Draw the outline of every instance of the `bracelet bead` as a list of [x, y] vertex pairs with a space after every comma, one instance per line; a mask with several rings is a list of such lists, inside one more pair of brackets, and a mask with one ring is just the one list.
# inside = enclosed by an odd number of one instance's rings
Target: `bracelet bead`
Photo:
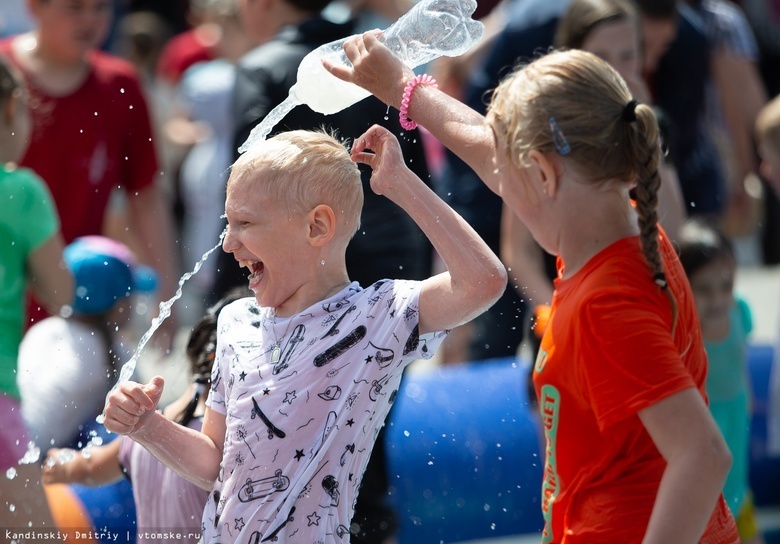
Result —
[[417, 123], [414, 121], [408, 118], [408, 110], [412, 95], [415, 88], [420, 85], [427, 85], [438, 89], [438, 85], [434, 78], [427, 74], [424, 74], [416, 76], [407, 83], [404, 89], [401, 105], [399, 112], [399, 120], [402, 127], [406, 130], [412, 130], [417, 127]]

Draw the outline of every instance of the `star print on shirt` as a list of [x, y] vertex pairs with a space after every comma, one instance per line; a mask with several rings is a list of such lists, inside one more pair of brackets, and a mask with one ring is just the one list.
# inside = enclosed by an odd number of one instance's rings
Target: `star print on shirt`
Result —
[[319, 520], [322, 518], [315, 512], [314, 511], [311, 515], [307, 516], [308, 520], [308, 526], [312, 526], [313, 525], [318, 526], [319, 524]]
[[237, 531], [241, 531], [245, 525], [244, 521], [242, 516], [242, 518], [239, 518], [235, 519], [235, 528]]
[[350, 418], [351, 419], [347, 420], [346, 425], [351, 427], [352, 426], [354, 425], [354, 420]]
[[373, 356], [370, 355], [366, 357], [365, 362], [368, 363], [372, 362], [373, 360]]
[[285, 396], [284, 403], [287, 403], [291, 405], [296, 398], [297, 398], [296, 393], [296, 391], [292, 390], [294, 391], [287, 392]]
[[303, 450], [298, 450], [296, 449], [295, 459], [298, 461], [304, 456]]
[[247, 375], [244, 371], [242, 371], [239, 376], [240, 381], [245, 381], [245, 379]]
[[270, 394], [270, 389], [267, 388], [263, 390], [263, 395], [266, 396]]

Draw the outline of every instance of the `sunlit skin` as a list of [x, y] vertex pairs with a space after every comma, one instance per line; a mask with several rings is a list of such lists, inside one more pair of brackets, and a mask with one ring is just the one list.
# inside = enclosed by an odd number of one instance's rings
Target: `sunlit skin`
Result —
[[674, 19], [655, 19], [648, 17], [641, 17], [641, 28], [643, 40], [644, 57], [643, 68], [645, 72], [651, 74], [656, 71], [659, 61], [676, 37], [677, 27], [677, 21]]
[[613, 67], [625, 78], [639, 76], [641, 58], [638, 31], [634, 22], [627, 20], [620, 20], [601, 23], [593, 28], [583, 42], [581, 49], [590, 52], [603, 59]]
[[736, 269], [736, 262], [727, 256], [723, 256], [712, 261], [694, 272], [689, 278], [701, 324], [702, 333], [705, 341], [717, 341], [722, 340], [727, 336], [730, 326], [729, 315], [734, 302], [733, 291]]

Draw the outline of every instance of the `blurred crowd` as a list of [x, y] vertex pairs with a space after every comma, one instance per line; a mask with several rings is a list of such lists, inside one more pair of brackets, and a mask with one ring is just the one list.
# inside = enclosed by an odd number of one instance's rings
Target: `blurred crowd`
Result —
[[[8, 411], [23, 412], [25, 421], [7, 431], [26, 432], [41, 448], [73, 446], [88, 421], [100, 412], [103, 398], [156, 313], [157, 303], [174, 297], [181, 277], [221, 242], [227, 173], [247, 135], [288, 93], [300, 58], [318, 45], [372, 28], [386, 28], [414, 5], [410, 0], [3, 0], [0, 10], [0, 53], [12, 68], [9, 78], [24, 82], [24, 113], [11, 111], [13, 100], [2, 101], [4, 126], [16, 135], [21, 118], [29, 116], [29, 145], [2, 160], [28, 169], [44, 182], [50, 225], [20, 258], [26, 275], [24, 307], [0, 311], [7, 345], [0, 372], [7, 374], [5, 394], [17, 401]], [[665, 156], [659, 200], [659, 220], [671, 239], [677, 242], [692, 218], [718, 229], [732, 244], [735, 265], [780, 265], [780, 53], [780, 1], [764, 0], [479, 0], [474, 17], [486, 25], [482, 42], [462, 57], [437, 59], [425, 67], [445, 91], [484, 113], [492, 90], [509, 70], [554, 48], [583, 48], [610, 62], [627, 82], [636, 100], [653, 106], [662, 127]], [[514, 356], [522, 345], [537, 343], [545, 310], [552, 298], [555, 263], [468, 167], [421, 128], [401, 140], [409, 166], [473, 226], [508, 267], [510, 282], [502, 299], [485, 314], [450, 334], [440, 354], [443, 364]], [[441, 266], [421, 232], [399, 210], [367, 189], [362, 225], [347, 254], [350, 277], [366, 285], [384, 277], [424, 278]], [[217, 250], [185, 285], [183, 297], [153, 339], [151, 349], [163, 355], [181, 348], [176, 335], [189, 333], [211, 305], [247, 281], [232, 257]], [[358, 137], [373, 121], [402, 133], [385, 106], [371, 97], [355, 109], [324, 118], [299, 105], [274, 130], [328, 126], [347, 139]], [[391, 541], [397, 523], [379, 499], [358, 512], [382, 527], [363, 536], [367, 542]], [[76, 297], [62, 295], [69, 284], [58, 284], [59, 298], [50, 296], [45, 270], [70, 274]], [[382, 496], [388, 486], [382, 461], [363, 485], [374, 488], [360, 497]], [[133, 272], [121, 285], [106, 286], [106, 275], [89, 268], [95, 264]], [[0, 202], [14, 192], [0, 181]], [[32, 510], [42, 509], [40, 496], [29, 498]], [[3, 489], [0, 497], [20, 492], [16, 489]], [[42, 253], [40, 243], [55, 236]]]

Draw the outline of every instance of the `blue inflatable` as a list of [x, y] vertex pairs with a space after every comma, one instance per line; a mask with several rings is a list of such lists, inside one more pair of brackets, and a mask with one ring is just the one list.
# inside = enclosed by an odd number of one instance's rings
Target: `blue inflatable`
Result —
[[[537, 415], [530, 406], [526, 394], [526, 366], [513, 358], [460, 364], [406, 375], [390, 417], [386, 434], [392, 500], [400, 519], [400, 544], [437, 543], [442, 544], [537, 533], [542, 527], [539, 503], [543, 464]], [[751, 448], [751, 482], [757, 506], [780, 506], [780, 458], [769, 458], [766, 453], [766, 422], [769, 376], [775, 350], [769, 345], [755, 345], [750, 347], [749, 362], [754, 401]]]
[[440, 368], [427, 373], [411, 373], [403, 381], [386, 432], [388, 465], [392, 499], [401, 523], [399, 538], [402, 543], [443, 543], [537, 532], [542, 528], [539, 500], [543, 459], [539, 451], [540, 438], [534, 412], [526, 397], [525, 378], [527, 371], [513, 359], [500, 359]]

